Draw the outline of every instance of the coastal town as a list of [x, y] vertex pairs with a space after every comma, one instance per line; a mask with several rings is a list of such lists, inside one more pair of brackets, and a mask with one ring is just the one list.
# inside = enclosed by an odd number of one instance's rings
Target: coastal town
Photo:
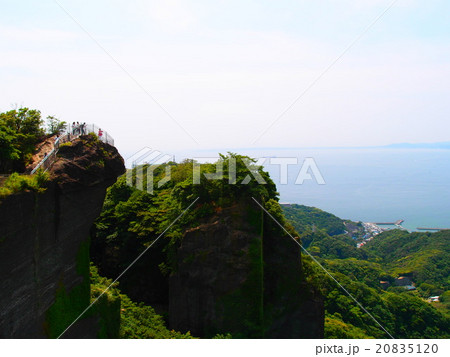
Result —
[[[372, 240], [381, 233], [393, 229], [407, 230], [401, 224], [405, 221], [400, 219], [394, 222], [362, 222], [344, 221], [344, 226], [345, 224], [347, 234], [354, 239], [357, 248], [360, 248]], [[416, 284], [413, 280], [413, 274], [403, 274], [393, 278], [380, 280], [379, 285], [383, 290], [387, 290], [390, 287], [401, 287], [409, 291], [413, 291], [417, 289]], [[424, 300], [430, 303], [440, 303], [440, 295], [432, 295]]]
[[400, 225], [405, 221], [403, 220], [398, 220], [395, 222], [384, 222], [380, 223], [366, 222], [361, 222], [364, 228], [364, 234], [362, 237], [363, 240], [357, 244], [357, 248], [361, 247], [373, 239], [379, 234], [387, 230], [394, 229], [399, 229], [404, 230], [406, 229]]

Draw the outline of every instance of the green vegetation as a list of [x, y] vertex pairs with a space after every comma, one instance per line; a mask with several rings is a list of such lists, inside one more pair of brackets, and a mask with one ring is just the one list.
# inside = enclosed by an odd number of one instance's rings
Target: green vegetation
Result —
[[378, 263], [352, 258], [346, 259], [326, 259], [323, 263], [326, 268], [334, 272], [344, 275], [354, 281], [358, 281], [370, 287], [377, 289], [380, 287], [379, 282], [381, 280], [390, 280], [382, 268]]
[[[146, 165], [134, 169], [129, 173], [134, 187], [128, 186], [126, 176], [122, 176], [108, 191], [101, 214], [92, 233], [92, 249], [93, 259], [99, 267], [101, 273], [107, 276], [115, 276], [121, 269], [129, 264], [143, 249], [154, 241], [181, 213], [189, 205], [199, 196], [196, 205], [178, 220], [164, 236], [164, 251], [167, 256], [160, 261], [160, 269], [166, 274], [177, 267], [173, 258], [173, 249], [178, 243], [186, 227], [194, 227], [211, 214], [242, 199], [254, 197], [263, 202], [277, 198], [276, 187], [262, 167], [250, 167], [267, 180], [267, 185], [260, 185], [253, 180], [246, 184], [239, 184], [248, 175], [253, 175], [243, 161], [251, 158], [230, 153], [227, 157], [222, 155], [219, 162], [223, 167], [223, 177], [219, 180], [207, 180], [204, 175], [214, 173], [217, 167], [213, 164], [202, 164], [200, 168], [200, 184], [194, 184], [193, 161], [188, 160], [179, 164], [171, 163], [157, 167]], [[229, 158], [236, 161], [236, 185], [229, 185]], [[153, 195], [135, 187], [147, 188], [149, 172], [153, 173], [154, 190]], [[167, 168], [171, 170], [171, 180], [159, 188], [157, 183], [165, 177]], [[105, 262], [104, 252], [115, 250], [114, 262]]]
[[[112, 284], [112, 280], [100, 276], [96, 267], [91, 263], [88, 278], [68, 292], [65, 287], [61, 284], [56, 294], [55, 302], [47, 313], [47, 318], [45, 326], [49, 338], [57, 338], [90, 304], [94, 304], [82, 315], [81, 320], [94, 317], [99, 322], [98, 326], [99, 330], [98, 338], [131, 338], [154, 339], [178, 338], [183, 339], [193, 338], [189, 332], [184, 334], [167, 329], [163, 317], [157, 314], [151, 306], [146, 306], [142, 303], [135, 303], [126, 295], [121, 293], [118, 287], [118, 283]], [[89, 261], [86, 266], [86, 260], [88, 256], [88, 245], [84, 244], [80, 249], [77, 267], [84, 271], [87, 265], [89, 269]], [[226, 336], [222, 338], [231, 338]]]
[[0, 172], [4, 173], [17, 172], [23, 172], [25, 168], [26, 164], [28, 164], [35, 149], [35, 145], [44, 137], [44, 131], [42, 127], [43, 122], [39, 111], [26, 108], [21, 108], [17, 110], [12, 110], [4, 113], [0, 113]]
[[355, 241], [347, 234], [345, 234], [345, 228], [344, 221], [334, 215], [316, 208], [294, 204], [281, 205], [284, 215], [288, 221], [299, 234], [303, 247], [307, 248], [310, 253], [323, 258], [338, 259], [343, 259], [352, 257], [357, 258], [363, 258], [361, 251], [356, 248]]
[[338, 312], [333, 315], [326, 316], [325, 321], [325, 330], [324, 337], [330, 339], [363, 339], [374, 338], [367, 335], [364, 330], [342, 321], [342, 317]]
[[[142, 303], [134, 303], [127, 295], [120, 293], [117, 282], [112, 285], [112, 280], [100, 276], [96, 267], [91, 263], [91, 302], [93, 302], [105, 291], [106, 291], [93, 306], [92, 309], [104, 312], [100, 315], [106, 317], [102, 319], [101, 326], [100, 337], [107, 337], [120, 326], [120, 338], [147, 339], [155, 339], [178, 338], [184, 339], [193, 338], [189, 333], [183, 334], [166, 328], [164, 318], [157, 314], [151, 306], [147, 306]], [[117, 310], [121, 314], [114, 314]]]
[[231, 334], [229, 333], [225, 333], [227, 334], [218, 334], [213, 337], [213, 339], [231, 339], [233, 338]]
[[[372, 287], [364, 283], [364, 279], [355, 278], [354, 272], [347, 276], [340, 272], [335, 267], [341, 263], [334, 261], [322, 261], [324, 266], [347, 291], [392, 335], [396, 338], [449, 338], [449, 317], [419, 297], [403, 288], [392, 291], [384, 291], [379, 287]], [[325, 298], [326, 319], [325, 338], [388, 338], [387, 333], [344, 292], [329, 276], [307, 257], [304, 257], [304, 265], [307, 273], [314, 282], [320, 289]], [[359, 261], [348, 260], [344, 265], [351, 266], [351, 264], [361, 265]], [[370, 264], [364, 269], [354, 269], [368, 272], [376, 276], [376, 273], [370, 272]], [[342, 330], [338, 329], [342, 322], [346, 325]]]
[[295, 204], [283, 204], [281, 206], [285, 216], [291, 223], [298, 232], [312, 231], [317, 230], [324, 230], [327, 234], [332, 236], [342, 234], [345, 232], [345, 226], [340, 218], [330, 213], [323, 211], [318, 208]]
[[312, 254], [323, 258], [332, 259], [338, 259], [355, 258], [360, 259], [365, 257], [362, 251], [356, 248], [355, 241], [347, 235], [343, 234], [342, 235], [330, 236], [323, 231], [319, 231], [313, 232], [307, 231], [299, 235], [305, 247]]
[[55, 135], [59, 135], [66, 130], [67, 126], [67, 124], [65, 121], [61, 121], [53, 116], [48, 116], [47, 119], [47, 131], [51, 136]]
[[251, 270], [247, 280], [239, 289], [228, 294], [222, 297], [218, 303], [220, 307], [219, 310], [223, 309], [230, 312], [224, 316], [226, 327], [227, 325], [235, 338], [257, 338], [263, 336], [264, 321], [263, 302], [263, 290], [262, 251], [262, 240], [255, 237], [251, 244], [248, 254], [250, 261]]
[[35, 175], [31, 176], [27, 175], [19, 175], [18, 173], [14, 173], [9, 176], [4, 183], [4, 185], [0, 187], [0, 199], [12, 194], [20, 192], [31, 191], [41, 193], [45, 191], [45, 186], [49, 178], [49, 174], [40, 170], [38, 170]]
[[[69, 292], [62, 281], [59, 282], [59, 286], [55, 297], [55, 301], [47, 312], [45, 328], [49, 338], [58, 338], [66, 329], [84, 310], [89, 305], [90, 299], [89, 260], [89, 242], [81, 242], [77, 255], [77, 266], [76, 264], [77, 273], [83, 278], [81, 283], [72, 288]], [[92, 311], [89, 311], [82, 317], [85, 318], [92, 315]]]
[[[89, 258], [89, 241], [84, 241], [80, 245], [77, 255], [77, 273], [83, 278], [81, 283], [77, 285], [68, 291], [61, 280], [55, 297], [55, 301], [47, 312], [45, 327], [48, 337], [53, 338], [57, 338], [84, 312], [80, 318], [82, 320], [89, 318], [93, 318], [99, 323], [98, 328], [98, 338], [115, 338], [119, 337], [120, 322], [120, 299], [118, 291], [114, 287], [101, 296], [85, 313], [86, 308], [99, 297], [109, 284], [107, 280], [99, 276], [95, 267], [90, 265]], [[70, 337], [71, 330], [68, 330], [64, 337]], [[76, 327], [76, 322], [71, 329]]]
[[[291, 210], [289, 218], [298, 220], [291, 223], [296, 227], [305, 227], [300, 236], [305, 247], [395, 338], [448, 338], [450, 334], [449, 302], [447, 298], [449, 291], [449, 262], [450, 232], [444, 231], [433, 233], [410, 233], [400, 230], [391, 230], [378, 235], [360, 249], [355, 248], [356, 242], [347, 235], [338, 234], [331, 237], [312, 217], [304, 218], [303, 214], [293, 215]], [[305, 256], [303, 261], [306, 276], [318, 286], [325, 297], [326, 319], [325, 338], [384, 338], [388, 336], [370, 316], [363, 312], [345, 292], [309, 258]], [[395, 279], [399, 276], [409, 276], [418, 290], [408, 291], [404, 288], [394, 286]], [[428, 303], [425, 299], [432, 295], [441, 295], [441, 303]], [[381, 288], [380, 281], [386, 281], [392, 285], [385, 291]], [[310, 229], [311, 223], [316, 225], [315, 232]], [[327, 225], [326, 219], [322, 227]]]
[[[48, 338], [58, 338], [65, 330], [83, 311], [89, 305], [89, 294], [86, 294], [86, 289], [89, 289], [89, 281], [84, 282], [68, 291], [61, 281], [55, 296], [55, 301], [47, 312], [45, 328]], [[87, 314], [82, 318], [85, 318], [91, 314]]]
[[71, 147], [73, 143], [70, 141], [63, 143], [59, 145], [59, 149], [66, 147]]
[[167, 329], [163, 317], [157, 314], [151, 306], [147, 306], [142, 303], [137, 304], [133, 302], [125, 295], [121, 293], [122, 305], [120, 338], [147, 339], [189, 339], [193, 338], [189, 332], [185, 334]]
[[373, 240], [364, 246], [363, 251], [369, 256], [369, 260], [377, 262], [384, 266], [385, 270], [393, 276], [404, 275], [411, 276], [418, 287], [419, 291], [424, 293], [424, 297], [431, 295], [439, 295], [450, 289], [450, 231], [442, 231], [434, 233], [409, 233], [399, 230], [393, 230], [382, 233]]
[[[149, 173], [153, 173], [153, 195], [127, 184], [127, 176], [122, 176], [108, 191], [104, 204], [103, 210], [92, 231], [92, 259], [102, 275], [112, 278], [118, 275], [126, 267], [147, 247], [199, 196], [197, 203], [171, 227], [158, 242], [156, 247], [147, 253], [146, 259], [141, 260], [133, 267], [134, 271], [121, 284], [121, 290], [128, 295], [131, 300], [142, 301], [149, 304], [163, 305], [167, 303], [168, 289], [168, 276], [177, 270], [176, 250], [179, 246], [184, 230], [208, 221], [212, 215], [239, 202], [248, 202], [253, 207], [252, 196], [264, 203], [273, 214], [283, 216], [277, 201], [276, 187], [261, 167], [256, 167], [250, 158], [230, 153], [226, 156], [222, 155], [218, 163], [223, 167], [223, 177], [215, 180], [207, 180], [204, 175], [216, 173], [216, 164], [202, 164], [199, 168], [198, 184], [194, 183], [196, 179], [192, 167], [198, 164], [188, 160], [179, 164], [170, 163], [158, 167], [146, 165], [135, 168], [127, 173], [134, 186], [147, 188]], [[217, 303], [230, 311], [230, 306], [235, 306], [236, 314], [224, 323], [230, 325], [236, 321], [236, 331], [248, 331], [247, 336], [261, 336], [263, 326], [262, 307], [262, 283], [261, 240], [256, 238], [248, 252], [251, 262], [251, 277], [243, 288], [230, 293]], [[151, 307], [143, 305], [130, 306], [131, 311], [130, 316], [136, 319], [140, 316], [153, 316], [154, 312]], [[262, 212], [255, 207], [255, 212], [247, 210], [249, 223], [262, 233]], [[147, 328], [135, 335], [136, 327], [130, 327], [127, 331], [128, 337], [151, 335]], [[235, 185], [229, 185], [230, 162], [236, 164]], [[157, 183], [164, 178], [169, 168], [171, 173], [171, 180], [159, 188]], [[253, 177], [258, 173], [268, 184], [260, 186]], [[253, 179], [247, 184], [240, 184], [248, 176]], [[211, 336], [215, 335], [217, 331], [211, 331]]]
[[[163, 327], [153, 328], [164, 323], [164, 319], [143, 303], [135, 304], [132, 300], [166, 301], [167, 277], [178, 268], [175, 253], [180, 243], [183, 231], [207, 221], [211, 215], [246, 198], [256, 197], [294, 235], [300, 237], [303, 245], [395, 338], [449, 338], [448, 290], [449, 280], [448, 251], [450, 232], [428, 233], [409, 233], [402, 231], [390, 231], [379, 235], [361, 249], [356, 249], [356, 241], [344, 232], [347, 223], [357, 230], [361, 227], [356, 223], [343, 221], [335, 216], [314, 208], [297, 205], [279, 207], [275, 185], [261, 168], [254, 168], [269, 184], [260, 185], [252, 181], [247, 185], [229, 185], [229, 158], [237, 160], [236, 182], [241, 182], [251, 172], [244, 162], [247, 158], [232, 153], [219, 159], [224, 175], [218, 180], [207, 180], [203, 174], [216, 174], [216, 166], [212, 164], [201, 165], [199, 178], [192, 174], [193, 162], [189, 160], [179, 164], [174, 163], [158, 166], [143, 165], [128, 172], [132, 185], [143, 188], [150, 184], [148, 173], [153, 172], [153, 182], [158, 183], [170, 168], [172, 179], [162, 186], [153, 185], [154, 193], [150, 194], [129, 185], [124, 175], [108, 191], [103, 210], [92, 232], [92, 257], [103, 275], [114, 277], [158, 237], [164, 230], [195, 198], [200, 197], [194, 207], [175, 224], [158, 243], [158, 249], [148, 253], [152, 256], [136, 264], [135, 271], [146, 273], [130, 274], [120, 287], [129, 297], [122, 299], [122, 337], [168, 336], [181, 337]], [[387, 338], [387, 333], [365, 312], [308, 256], [303, 256], [304, 278], [322, 292], [325, 300], [326, 317], [325, 334], [326, 338]], [[238, 291], [224, 297], [222, 303], [237, 313], [229, 318], [244, 323], [258, 321], [259, 303], [242, 314], [242, 307], [255, 296], [246, 295], [251, 289], [244, 292]], [[402, 287], [393, 287], [383, 290], [380, 285], [381, 280], [393, 283], [398, 275], [409, 275], [418, 288], [414, 291], [408, 291]], [[246, 324], [250, 336], [257, 336], [261, 333], [259, 324]], [[157, 285], [162, 296], [146, 296], [152, 284]], [[431, 295], [441, 295], [441, 302], [430, 304], [425, 299]], [[255, 269], [252, 283], [260, 288], [260, 272]], [[261, 220], [250, 215], [249, 222], [258, 226]], [[148, 327], [141, 319], [154, 321]], [[255, 253], [261, 247], [254, 245]], [[261, 255], [254, 254], [255, 259]]]
[[89, 314], [93, 314], [97, 313], [100, 317], [99, 321], [100, 327], [98, 338], [104, 338], [119, 337], [119, 333], [121, 324], [121, 315], [120, 311], [121, 307], [121, 296], [116, 284], [110, 287], [112, 281], [109, 280], [100, 276], [97, 269], [93, 264], [88, 262], [88, 267], [90, 263], [90, 304], [94, 303]]
[[30, 162], [38, 143], [42, 141], [49, 135], [53, 135], [62, 131], [65, 127], [65, 122], [61, 122], [56, 118], [52, 116], [47, 116], [47, 134], [44, 128], [44, 122], [41, 117], [41, 111], [27, 108], [20, 108], [0, 113], [0, 173], [24, 172], [26, 167]]

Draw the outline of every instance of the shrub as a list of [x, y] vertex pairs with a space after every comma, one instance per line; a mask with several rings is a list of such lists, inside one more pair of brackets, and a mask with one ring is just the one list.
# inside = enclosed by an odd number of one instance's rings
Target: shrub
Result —
[[70, 147], [72, 146], [72, 142], [68, 141], [68, 142], [63, 143], [59, 145], [59, 148], [66, 147]]
[[162, 316], [158, 315], [152, 307], [141, 303], [133, 302], [127, 295], [120, 293], [117, 282], [112, 285], [112, 280], [99, 275], [97, 267], [91, 263], [90, 269], [91, 291], [91, 303], [99, 296], [109, 287], [110, 287], [104, 295], [110, 302], [120, 298], [121, 311], [120, 312], [120, 338], [141, 339], [191, 339], [193, 338], [189, 332], [185, 334], [168, 329]]
[[35, 175], [21, 175], [17, 173], [11, 174], [5, 182], [3, 187], [0, 187], [0, 198], [3, 198], [9, 195], [20, 192], [31, 191], [41, 193], [45, 191], [45, 185], [49, 178], [49, 174], [40, 169]]

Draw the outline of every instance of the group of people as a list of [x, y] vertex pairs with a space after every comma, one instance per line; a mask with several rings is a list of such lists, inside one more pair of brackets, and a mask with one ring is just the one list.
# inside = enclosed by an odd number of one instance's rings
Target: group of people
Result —
[[[87, 127], [86, 123], [73, 122], [71, 127], [71, 131], [69, 131], [69, 134], [71, 134], [75, 136], [81, 135], [85, 135], [87, 134], [86, 125]], [[100, 140], [105, 141], [103, 134], [104, 133], [102, 129], [100, 128], [99, 127], [97, 135]]]
[[73, 122], [72, 125], [72, 134], [75, 135], [86, 135], [86, 123]]

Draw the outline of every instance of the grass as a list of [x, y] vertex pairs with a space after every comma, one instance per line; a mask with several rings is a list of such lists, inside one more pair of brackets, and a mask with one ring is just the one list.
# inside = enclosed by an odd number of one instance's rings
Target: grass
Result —
[[30, 191], [41, 193], [45, 191], [45, 185], [49, 178], [49, 174], [40, 169], [37, 171], [35, 175], [21, 175], [17, 173], [14, 173], [9, 176], [2, 187], [0, 187], [0, 199], [16, 193]]
[[70, 147], [72, 146], [72, 142], [70, 141], [66, 142], [65, 142], [59, 145], [59, 148], [66, 147]]

